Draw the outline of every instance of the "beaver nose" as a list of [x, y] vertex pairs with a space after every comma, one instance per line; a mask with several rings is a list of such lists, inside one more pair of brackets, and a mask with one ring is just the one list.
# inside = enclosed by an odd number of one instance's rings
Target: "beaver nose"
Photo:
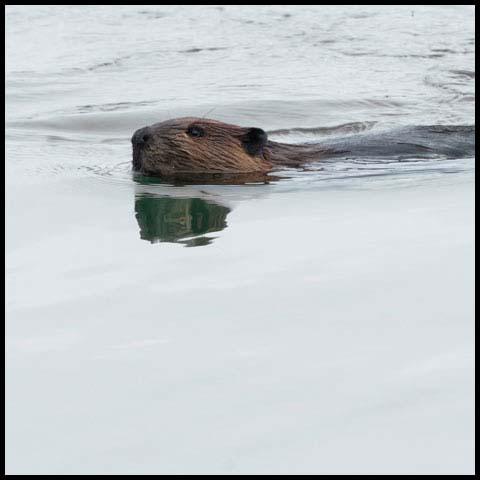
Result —
[[132, 137], [131, 141], [134, 146], [142, 146], [146, 144], [150, 139], [152, 136], [149, 127], [145, 127], [136, 131]]

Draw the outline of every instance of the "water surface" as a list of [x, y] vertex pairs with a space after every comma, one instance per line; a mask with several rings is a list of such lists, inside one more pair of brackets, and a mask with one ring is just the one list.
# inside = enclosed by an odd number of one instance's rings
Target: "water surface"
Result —
[[6, 11], [6, 322], [7, 345], [6, 446], [8, 474], [355, 473], [473, 474], [473, 351], [474, 159], [410, 159], [404, 162], [344, 159], [284, 172], [284, 180], [245, 185], [172, 185], [131, 173], [130, 135], [141, 126], [174, 117], [196, 115], [266, 129], [272, 139], [288, 142], [309, 141], [411, 125], [474, 125], [474, 9], [467, 6], [348, 7], [336, 6], [7, 6]]

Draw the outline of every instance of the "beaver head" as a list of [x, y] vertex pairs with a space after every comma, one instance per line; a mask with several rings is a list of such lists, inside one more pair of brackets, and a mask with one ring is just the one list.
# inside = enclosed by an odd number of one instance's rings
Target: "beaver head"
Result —
[[209, 119], [188, 117], [166, 121], [142, 128], [136, 131], [131, 139], [133, 148], [133, 169], [146, 174], [170, 177], [176, 177], [185, 174], [222, 174], [264, 172], [270, 171], [272, 164], [265, 158], [264, 149], [267, 143], [267, 135], [261, 128], [245, 128]]

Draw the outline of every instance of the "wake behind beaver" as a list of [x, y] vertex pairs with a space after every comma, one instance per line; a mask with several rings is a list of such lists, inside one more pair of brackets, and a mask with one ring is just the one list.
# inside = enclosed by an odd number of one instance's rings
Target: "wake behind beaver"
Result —
[[362, 133], [326, 140], [321, 142], [292, 144], [271, 141], [263, 129], [255, 127], [241, 127], [210, 119], [186, 117], [154, 124], [137, 130], [132, 137], [133, 157], [133, 169], [143, 174], [163, 177], [170, 180], [195, 183], [199, 179], [213, 183], [223, 182], [227, 179], [235, 179], [235, 183], [257, 181], [266, 175], [286, 167], [300, 168], [309, 163], [338, 158], [369, 158], [374, 159], [387, 158], [400, 161], [410, 158], [465, 158], [475, 156], [475, 126], [411, 126], [396, 128], [386, 132]]

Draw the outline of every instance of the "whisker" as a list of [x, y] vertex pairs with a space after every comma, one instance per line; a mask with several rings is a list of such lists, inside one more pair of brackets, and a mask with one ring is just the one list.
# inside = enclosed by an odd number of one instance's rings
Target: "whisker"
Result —
[[218, 107], [213, 107], [213, 108], [208, 111], [208, 112], [204, 114], [202, 118], [204, 118]]

